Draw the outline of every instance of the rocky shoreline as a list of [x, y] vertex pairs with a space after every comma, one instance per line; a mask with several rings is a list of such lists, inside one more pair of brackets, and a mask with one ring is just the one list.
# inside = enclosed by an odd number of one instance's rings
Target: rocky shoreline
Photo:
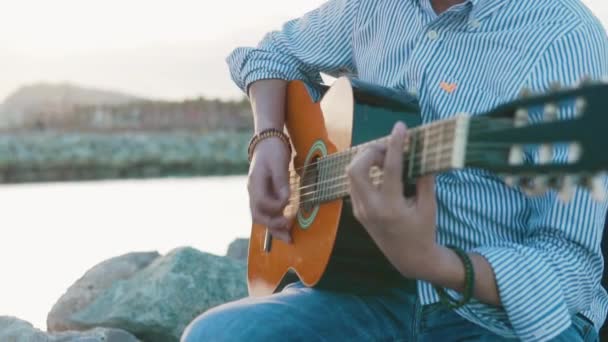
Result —
[[238, 239], [229, 247], [227, 256], [218, 256], [202, 252], [190, 247], [177, 248], [163, 256], [155, 252], [135, 252], [115, 257], [97, 264], [88, 271], [63, 294], [49, 312], [47, 319], [47, 332], [37, 329], [27, 322], [11, 316], [0, 316], [0, 341], [21, 342], [127, 342], [135, 341], [156, 342], [178, 342], [183, 331], [193, 319], [208, 309], [226, 302], [245, 297], [247, 293], [246, 278], [246, 259], [247, 239]]

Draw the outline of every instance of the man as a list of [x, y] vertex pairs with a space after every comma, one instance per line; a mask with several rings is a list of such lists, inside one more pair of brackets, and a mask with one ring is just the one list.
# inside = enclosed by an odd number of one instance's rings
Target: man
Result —
[[[600, 248], [606, 203], [593, 202], [586, 191], [578, 189], [572, 202], [564, 205], [552, 191], [538, 197], [528, 197], [517, 189], [510, 188], [494, 175], [480, 170], [455, 171], [418, 180], [416, 198], [405, 199], [402, 194], [400, 152], [407, 135], [404, 125], [397, 123], [387, 146], [376, 146], [361, 153], [348, 168], [354, 212], [387, 257], [405, 278], [418, 279], [414, 290], [392, 289], [377, 295], [364, 296], [313, 289], [296, 284], [273, 296], [237, 301], [209, 311], [192, 323], [184, 334], [183, 341], [335, 341], [429, 341], [522, 339], [526, 340], [593, 341], [605, 319], [608, 297], [600, 284], [603, 263]], [[347, 74], [368, 82], [406, 91], [419, 97], [423, 122], [446, 118], [460, 111], [476, 115], [517, 97], [523, 87], [539, 93], [549, 90], [554, 81], [569, 87], [585, 76], [599, 78], [608, 75], [608, 45], [604, 29], [579, 0], [332, 0], [299, 19], [288, 22], [281, 31], [269, 33], [257, 48], [239, 48], [228, 58], [234, 80], [250, 97], [254, 113], [256, 131], [283, 127], [286, 80], [320, 81], [319, 72], [335, 76]], [[289, 195], [287, 183], [288, 150], [283, 140], [272, 137], [257, 144], [248, 180], [253, 220], [268, 227], [276, 237], [290, 243], [289, 220], [281, 215]], [[474, 300], [454, 311], [439, 303], [436, 287], [457, 298], [465, 287], [465, 267], [449, 244], [465, 249], [474, 269]], [[367, 171], [372, 165], [382, 165], [388, 178], [380, 189], [370, 185]], [[560, 116], [572, 117], [575, 105], [569, 103], [562, 106]], [[567, 151], [557, 148], [554, 154], [557, 161], [567, 159]], [[532, 122], [542, 121], [542, 113], [530, 113]], [[527, 157], [537, 161], [538, 154], [532, 150]]]

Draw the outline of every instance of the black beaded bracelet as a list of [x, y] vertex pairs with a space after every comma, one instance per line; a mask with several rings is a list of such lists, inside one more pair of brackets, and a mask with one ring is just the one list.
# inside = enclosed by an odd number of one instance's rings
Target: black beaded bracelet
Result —
[[445, 305], [450, 309], [457, 309], [467, 304], [473, 296], [474, 290], [474, 282], [475, 278], [473, 265], [471, 259], [465, 251], [455, 246], [446, 246], [454, 251], [462, 261], [465, 268], [465, 286], [462, 298], [459, 300], [454, 299], [446, 292], [444, 288], [438, 286], [434, 286], [439, 296], [441, 303]]

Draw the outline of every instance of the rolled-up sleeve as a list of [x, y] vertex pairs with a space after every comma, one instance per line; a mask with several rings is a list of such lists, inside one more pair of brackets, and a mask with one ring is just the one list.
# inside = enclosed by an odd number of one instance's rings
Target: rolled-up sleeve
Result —
[[[572, 324], [571, 317], [575, 314], [589, 309], [600, 282], [603, 263], [600, 247], [608, 203], [594, 201], [588, 191], [578, 188], [571, 202], [563, 203], [554, 191], [528, 199], [529, 214], [528, 229], [521, 243], [504, 242], [471, 250], [486, 258], [494, 272], [503, 308], [492, 307], [476, 301], [461, 310], [461, 314], [487, 326], [502, 326], [514, 336], [526, 341], [545, 341], [557, 336]], [[527, 85], [535, 92], [546, 92], [554, 81], [562, 85], [573, 86], [585, 76], [597, 79], [608, 75], [608, 47], [604, 31], [598, 26], [579, 26], [555, 41], [543, 53], [529, 75]], [[554, 147], [554, 161], [565, 162], [568, 157], [567, 144]], [[560, 118], [574, 117], [574, 103], [564, 103], [560, 110]], [[532, 122], [542, 121], [542, 112], [533, 112], [530, 117]], [[529, 160], [538, 163], [538, 148], [529, 154]]]
[[227, 58], [232, 78], [243, 91], [247, 92], [249, 84], [264, 79], [303, 80], [310, 82], [321, 82], [320, 71], [334, 76], [340, 72], [356, 72], [352, 56], [352, 36], [354, 28], [358, 21], [360, 0], [330, 0], [318, 8], [297, 19], [285, 23], [281, 30], [268, 33], [256, 48], [250, 47], [241, 47], [234, 50]]

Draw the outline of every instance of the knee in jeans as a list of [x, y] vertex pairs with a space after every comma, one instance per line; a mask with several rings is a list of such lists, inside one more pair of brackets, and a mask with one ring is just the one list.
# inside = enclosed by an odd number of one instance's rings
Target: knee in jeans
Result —
[[190, 323], [184, 331], [181, 338], [181, 342], [197, 342], [219, 340], [225, 340], [222, 336], [223, 333], [227, 333], [226, 328], [229, 318], [219, 310], [216, 308], [203, 313]]

